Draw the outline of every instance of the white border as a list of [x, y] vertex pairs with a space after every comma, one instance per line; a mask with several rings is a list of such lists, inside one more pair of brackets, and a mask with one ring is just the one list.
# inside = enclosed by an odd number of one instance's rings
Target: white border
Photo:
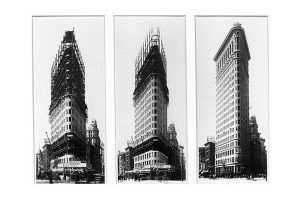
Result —
[[[0, 33], [1, 45], [1, 77], [0, 81], [1, 91], [1, 143], [0, 147], [1, 157], [1, 199], [53, 199], [57, 198], [66, 199], [138, 199], [189, 199], [207, 198], [212, 199], [231, 199], [235, 198], [252, 199], [293, 199], [298, 196], [299, 174], [296, 169], [300, 164], [298, 157], [299, 151], [299, 120], [300, 106], [299, 81], [300, 68], [297, 59], [299, 55], [299, 8], [298, 1], [264, 1], [258, 0], [244, 1], [236, 0], [218, 1], [214, 0], [206, 1], [197, 0], [176, 2], [170, 0], [132, 1], [112, 0], [105, 2], [87, 0], [82, 2], [53, 0], [49, 1], [7, 1], [1, 5], [1, 29]], [[269, 184], [247, 185], [218, 185], [197, 184], [195, 179], [193, 180], [196, 168], [196, 159], [189, 159], [188, 165], [195, 168], [189, 167], [189, 184], [183, 185], [115, 185], [114, 180], [114, 156], [114, 94], [112, 90], [114, 86], [113, 35], [112, 16], [122, 14], [136, 15], [140, 14], [163, 15], [181, 14], [186, 15], [187, 25], [187, 71], [188, 83], [188, 150], [189, 158], [196, 158], [196, 132], [195, 99], [195, 79], [193, 23], [194, 15], [269, 15], [269, 41], [270, 107], [270, 148], [269, 161], [270, 165], [269, 174], [271, 178]], [[107, 185], [60, 186], [34, 185], [33, 181], [32, 128], [32, 90], [31, 27], [31, 15], [37, 15], [49, 15], [94, 14], [105, 15], [106, 33], [106, 64], [107, 88], [106, 92], [107, 114], [107, 150]]]

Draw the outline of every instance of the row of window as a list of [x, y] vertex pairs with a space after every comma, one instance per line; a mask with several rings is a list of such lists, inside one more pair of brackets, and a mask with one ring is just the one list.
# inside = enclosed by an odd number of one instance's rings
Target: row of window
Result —
[[217, 153], [216, 155], [216, 159], [219, 158], [221, 158], [227, 156], [234, 155], [234, 149], [230, 149], [230, 150], [220, 153]]
[[145, 153], [144, 153], [140, 155], [134, 157], [134, 162], [144, 161], [144, 160], [152, 158], [156, 158], [160, 159], [167, 160], [167, 156], [166, 156], [162, 153], [158, 151], [150, 151]]
[[228, 45], [228, 46], [225, 51], [224, 51], [217, 64], [217, 67], [218, 71], [222, 69], [227, 63], [230, 59], [231, 58], [233, 53], [235, 52], [233, 51], [240, 50], [240, 47], [239, 42], [240, 38], [239, 37], [235, 37], [234, 40], [231, 41]]
[[[218, 74], [217, 85], [216, 92], [217, 90], [217, 96], [221, 97], [225, 93], [228, 88], [229, 83], [234, 80], [234, 76], [235, 70], [236, 60], [233, 62], [232, 62], [230, 66], [228, 66], [226, 70], [224, 70], [222, 74]], [[220, 95], [221, 91], [223, 93]]]
[[166, 162], [162, 160], [149, 160], [147, 161], [146, 161], [139, 163], [134, 164], [134, 167], [137, 169], [141, 168], [145, 166], [151, 165], [162, 164], [166, 164]]
[[[239, 147], [241, 144], [239, 140], [235, 141], [233, 141], [229, 143], [223, 144], [225, 145], [219, 144], [217, 144], [222, 146], [217, 146], [216, 144], [216, 153], [220, 152], [221, 151], [228, 150], [230, 148], [235, 147]], [[239, 133], [238, 135], [237, 133], [236, 136], [240, 137]], [[236, 152], [238, 152], [237, 149]]]
[[236, 157], [229, 157], [231, 158], [226, 158], [219, 160], [214, 161], [216, 162], [216, 165], [220, 165], [231, 164], [235, 162], [238, 162], [239, 158], [238, 157], [234, 158]]

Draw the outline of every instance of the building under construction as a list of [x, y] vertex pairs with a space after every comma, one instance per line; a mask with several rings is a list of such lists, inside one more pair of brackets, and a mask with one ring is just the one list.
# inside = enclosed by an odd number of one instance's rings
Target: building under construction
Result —
[[51, 69], [51, 104], [49, 110], [49, 121], [51, 125], [51, 135], [50, 139], [52, 148], [52, 158], [56, 164], [63, 166], [67, 166], [67, 164], [73, 161], [79, 161], [84, 162], [86, 158], [86, 132], [87, 110], [87, 106], [85, 102], [85, 69], [77, 43], [75, 38], [74, 31], [67, 31], [66, 31]]
[[158, 27], [156, 34], [152, 30], [148, 33], [135, 62], [135, 89], [133, 94], [133, 98], [135, 110], [135, 134], [133, 143], [132, 157], [135, 169], [125, 172], [135, 176], [142, 176], [148, 179], [156, 179], [160, 178], [169, 179], [180, 179], [180, 174], [179, 159], [175, 159], [180, 153], [178, 146], [169, 143], [169, 137], [167, 129], [167, 109], [169, 102], [169, 91], [167, 85], [167, 63], [164, 49], [160, 34], [160, 31]]

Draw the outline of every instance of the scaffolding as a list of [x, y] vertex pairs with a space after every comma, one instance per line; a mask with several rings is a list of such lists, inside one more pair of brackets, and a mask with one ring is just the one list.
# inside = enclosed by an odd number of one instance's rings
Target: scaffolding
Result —
[[58, 52], [55, 57], [53, 64], [51, 68], [51, 104], [49, 110], [49, 114], [53, 111], [62, 98], [68, 95], [73, 96], [83, 113], [87, 116], [86, 112], [87, 108], [85, 101], [85, 69], [81, 54], [77, 43], [75, 39], [74, 30], [72, 31], [66, 31], [63, 40], [59, 46]]
[[[85, 102], [85, 69], [81, 54], [74, 34], [74, 28], [71, 32], [66, 30], [51, 68], [51, 103], [49, 109], [49, 120], [51, 124], [56, 117], [57, 119], [58, 112], [61, 108], [61, 101], [67, 96], [75, 102], [72, 106], [77, 108], [81, 113], [85, 121], [87, 117], [87, 106]], [[69, 133], [65, 133], [58, 138], [58, 134], [54, 135], [51, 132], [51, 139], [55, 138], [52, 144], [53, 158], [57, 158], [66, 154], [73, 154], [77, 157], [83, 159], [85, 158], [85, 134], [83, 135], [76, 130]]]
[[146, 37], [136, 58], [135, 63], [135, 82], [134, 101], [139, 97], [139, 91], [141, 91], [150, 74], [156, 74], [159, 78], [161, 80], [163, 92], [165, 97], [166, 101], [169, 102], [169, 93], [167, 85], [167, 62], [165, 54], [164, 46], [162, 41], [159, 27], [157, 27], [156, 33], [153, 33], [153, 29], [151, 28]]

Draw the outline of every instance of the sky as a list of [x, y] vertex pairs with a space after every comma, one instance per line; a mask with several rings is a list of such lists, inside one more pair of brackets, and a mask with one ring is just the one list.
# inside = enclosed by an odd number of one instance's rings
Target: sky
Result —
[[134, 137], [134, 117], [133, 94], [135, 86], [135, 60], [147, 35], [152, 26], [154, 33], [159, 25], [162, 42], [163, 41], [167, 63], [167, 85], [169, 89], [168, 126], [172, 121], [175, 125], [178, 142], [184, 146], [185, 155], [187, 148], [187, 130], [186, 107], [186, 46], [185, 17], [179, 16], [175, 17], [141, 16], [116, 16], [114, 19], [115, 41], [115, 86], [116, 120], [116, 151], [123, 151], [131, 137]]
[[216, 112], [215, 103], [216, 105], [216, 85], [215, 87], [216, 66], [213, 59], [215, 55], [234, 23], [240, 22], [245, 31], [251, 58], [249, 61], [249, 96], [250, 116], [255, 115], [258, 123], [258, 130], [268, 143], [268, 116], [269, 112], [268, 107], [268, 39], [268, 30], [267, 17], [196, 17], [196, 56], [197, 90], [197, 138], [198, 146], [204, 146], [207, 136], [215, 136]]
[[104, 24], [104, 17], [100, 16], [91, 16], [87, 17], [33, 17], [33, 75], [34, 99], [34, 124], [35, 152], [44, 145], [44, 138], [48, 138], [44, 132], [48, 132], [48, 136], [51, 137], [51, 128], [48, 115], [51, 97], [51, 70], [52, 64], [58, 51], [59, 46], [63, 38], [65, 31], [72, 30], [74, 27], [75, 35], [82, 57], [83, 62], [85, 66], [85, 76], [86, 102], [88, 109], [88, 125], [92, 119], [96, 119], [99, 130], [100, 139], [106, 144], [105, 131], [105, 69]]

